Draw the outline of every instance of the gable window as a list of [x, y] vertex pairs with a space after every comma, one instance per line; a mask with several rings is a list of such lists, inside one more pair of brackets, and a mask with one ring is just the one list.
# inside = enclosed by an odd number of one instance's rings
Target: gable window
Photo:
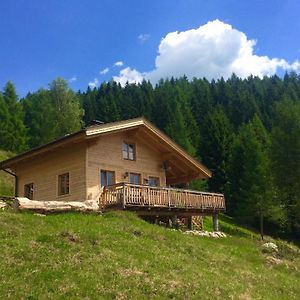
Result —
[[68, 195], [69, 193], [69, 173], [65, 173], [58, 176], [58, 195], [60, 196], [64, 195]]
[[141, 184], [141, 174], [134, 173], [130, 173], [130, 183], [133, 184]]
[[159, 186], [159, 178], [157, 177], [149, 177], [148, 182], [149, 186], [153, 186], [155, 187]]
[[29, 199], [32, 200], [33, 200], [33, 183], [29, 183], [31, 184], [25, 184], [24, 187], [24, 196]]
[[122, 147], [123, 159], [130, 160], [134, 160], [136, 159], [136, 155], [135, 146], [134, 144], [126, 143], [124, 142]]
[[101, 180], [100, 178], [101, 187], [105, 186], [112, 185], [115, 183], [115, 172], [111, 171], [103, 170], [101, 170]]

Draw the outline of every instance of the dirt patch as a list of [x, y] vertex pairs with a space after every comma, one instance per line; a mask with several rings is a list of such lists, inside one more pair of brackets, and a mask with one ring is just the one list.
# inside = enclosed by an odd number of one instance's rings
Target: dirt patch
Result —
[[60, 236], [64, 238], [70, 242], [75, 243], [81, 242], [80, 241], [79, 237], [75, 234], [67, 231], [64, 231], [60, 233]]
[[142, 232], [139, 230], [134, 230], [133, 233], [134, 236], [139, 236], [137, 237], [142, 236]]
[[278, 265], [283, 263], [283, 260], [279, 258], [272, 256], [267, 256], [266, 259], [267, 263], [271, 264], [272, 265]]
[[242, 300], [251, 300], [254, 299], [250, 296], [252, 295], [250, 295], [246, 292], [244, 293], [239, 295], [239, 299]]
[[138, 276], [145, 274], [143, 272], [136, 269], [121, 269], [123, 270], [119, 270], [119, 273], [122, 275], [120, 276], [126, 277], [139, 275]]

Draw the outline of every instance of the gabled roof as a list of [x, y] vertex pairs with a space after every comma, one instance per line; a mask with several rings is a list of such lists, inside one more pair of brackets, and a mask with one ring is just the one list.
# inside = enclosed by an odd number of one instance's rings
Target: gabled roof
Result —
[[141, 129], [146, 133], [150, 135], [162, 146], [169, 152], [189, 164], [193, 169], [195, 173], [200, 173], [202, 178], [206, 178], [211, 177], [211, 171], [209, 170], [202, 164], [196, 160], [171, 139], [156, 127], [144, 118], [136, 118], [123, 121], [93, 125], [72, 134], [68, 135], [49, 143], [33, 149], [1, 162], [0, 165], [0, 170], [12, 167], [13, 165], [26, 159], [42, 153], [46, 153], [46, 152], [75, 141], [87, 140], [93, 138], [103, 135], [111, 134], [122, 131], [126, 131], [136, 129], [140, 130]]

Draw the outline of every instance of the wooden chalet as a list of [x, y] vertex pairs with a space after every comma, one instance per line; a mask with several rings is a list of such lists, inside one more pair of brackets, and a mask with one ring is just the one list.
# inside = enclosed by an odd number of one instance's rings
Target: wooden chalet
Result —
[[173, 187], [179, 184], [187, 186], [194, 179], [208, 179], [212, 174], [205, 166], [192, 157], [173, 141], [143, 117], [124, 121], [103, 124], [97, 122], [79, 131], [1, 162], [0, 168], [15, 177], [15, 190], [16, 196], [41, 201], [81, 201], [92, 200], [97, 201], [101, 210], [114, 209], [134, 210], [142, 217], [151, 216], [165, 218], [190, 218], [199, 215], [213, 215], [215, 230], [217, 230], [217, 214], [225, 210], [225, 202], [222, 194], [194, 191], [187, 188], [181, 189]]

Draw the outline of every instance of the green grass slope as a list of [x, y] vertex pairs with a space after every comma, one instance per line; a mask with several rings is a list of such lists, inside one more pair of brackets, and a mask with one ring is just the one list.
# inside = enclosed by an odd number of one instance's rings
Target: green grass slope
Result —
[[215, 299], [300, 299], [300, 253], [297, 247], [277, 240], [280, 249], [276, 257], [262, 252], [258, 236], [251, 231], [235, 226], [230, 219], [225, 219], [221, 222], [222, 230], [230, 234], [230, 237], [218, 239], [184, 235], [180, 232], [149, 224], [138, 218], [132, 213], [116, 212], [99, 215], [68, 214], [50, 215], [43, 217], [27, 213], [16, 213], [5, 211], [0, 213], [0, 299]]
[[[8, 174], [3, 171], [0, 171], [0, 196], [9, 196], [13, 195], [14, 189], [14, 177]], [[0, 162], [12, 156], [12, 153], [2, 150], [0, 150]]]

